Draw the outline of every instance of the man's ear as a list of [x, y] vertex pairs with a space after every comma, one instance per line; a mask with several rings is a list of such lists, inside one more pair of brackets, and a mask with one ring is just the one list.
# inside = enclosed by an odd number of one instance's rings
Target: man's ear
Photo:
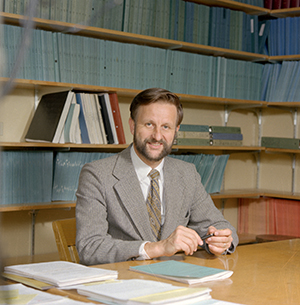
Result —
[[131, 134], [134, 135], [134, 131], [135, 125], [134, 121], [130, 116], [129, 121], [129, 125]]
[[176, 129], [176, 133], [179, 131], [180, 127], [180, 125], [178, 125]]

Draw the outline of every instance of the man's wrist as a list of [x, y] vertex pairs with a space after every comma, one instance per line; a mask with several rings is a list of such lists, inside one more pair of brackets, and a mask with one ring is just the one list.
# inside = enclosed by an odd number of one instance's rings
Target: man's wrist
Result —
[[160, 248], [159, 246], [160, 242], [148, 242], [144, 245], [144, 249], [150, 259], [152, 259], [158, 257], [163, 256], [163, 253], [161, 253]]
[[140, 247], [139, 250], [139, 258], [137, 259], [142, 260], [150, 259], [150, 258], [147, 253], [145, 249], [145, 245], [150, 242], [147, 241], [145, 242], [143, 242]]

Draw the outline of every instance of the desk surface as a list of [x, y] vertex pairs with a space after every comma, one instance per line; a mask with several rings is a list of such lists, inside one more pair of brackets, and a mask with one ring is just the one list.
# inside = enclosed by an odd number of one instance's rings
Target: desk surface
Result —
[[[197, 286], [206, 286], [212, 289], [211, 296], [216, 299], [249, 305], [270, 304], [274, 305], [279, 304], [300, 304], [300, 239], [289, 240], [248, 245], [239, 246], [234, 254], [220, 257], [214, 257], [208, 254], [204, 251], [199, 251], [192, 256], [186, 256], [178, 254], [170, 258], [190, 263], [210, 267], [233, 270], [234, 272], [230, 278], [225, 280], [208, 282]], [[150, 260], [146, 261], [133, 261], [118, 263], [99, 265], [100, 268], [118, 270], [120, 279], [129, 279], [133, 278], [148, 279], [172, 283], [175, 285], [186, 286], [178, 282], [170, 281], [128, 270], [129, 266], [149, 264], [157, 262], [156, 260]]]

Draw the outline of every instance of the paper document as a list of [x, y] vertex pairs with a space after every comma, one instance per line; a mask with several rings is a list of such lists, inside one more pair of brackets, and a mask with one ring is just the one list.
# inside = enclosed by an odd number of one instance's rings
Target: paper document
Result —
[[118, 304], [136, 305], [141, 304], [181, 304], [192, 304], [201, 300], [210, 299], [210, 289], [205, 287], [199, 287], [195, 288], [174, 286], [170, 284], [154, 281], [133, 279], [129, 280], [113, 281], [96, 285], [82, 285], [76, 289], [78, 293], [84, 295], [101, 302], [114, 302]]
[[110, 279], [116, 279], [118, 275], [117, 271], [98, 268], [89, 267], [79, 264], [69, 262], [65, 261], [54, 261], [56, 262], [37, 263], [8, 266], [4, 268], [5, 273], [17, 275], [30, 278], [48, 283], [53, 286], [62, 288], [67, 286]]
[[58, 304], [65, 305], [85, 305], [88, 303], [70, 299], [65, 297], [52, 294], [51, 293], [43, 292], [25, 286], [21, 284], [4, 285], [0, 286], [0, 305], [25, 305], [23, 304], [32, 305], [41, 305], [45, 304], [52, 305], [50, 304], [60, 305]]
[[21, 284], [13, 284], [11, 285], [6, 285], [0, 286], [0, 304], [29, 304], [31, 305], [49, 303], [58, 301], [64, 298], [63, 297], [54, 295], [27, 287]]

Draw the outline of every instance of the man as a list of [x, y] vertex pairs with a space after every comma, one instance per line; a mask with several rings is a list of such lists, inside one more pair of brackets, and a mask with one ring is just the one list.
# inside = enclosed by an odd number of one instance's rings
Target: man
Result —
[[[166, 156], [171, 152], [173, 142], [183, 117], [183, 111], [178, 96], [166, 90], [158, 88], [152, 88], [139, 93], [133, 100], [130, 107], [130, 117], [129, 122], [130, 130], [133, 135], [133, 144], [120, 153], [108, 158], [93, 162], [84, 166], [80, 176], [77, 194], [76, 216], [77, 226], [77, 247], [81, 263], [89, 265], [122, 261], [133, 259], [150, 259], [162, 256], [171, 256], [182, 250], [186, 255], [190, 255], [197, 251], [197, 246], [202, 246], [210, 253], [216, 255], [233, 252], [238, 243], [238, 238], [234, 228], [225, 220], [214, 204], [201, 183], [201, 179], [193, 164]], [[151, 179], [148, 175], [152, 168], [158, 170], [158, 178], [154, 194], [156, 202], [155, 210], [160, 211], [149, 219], [148, 210], [153, 199], [148, 195], [151, 183]], [[213, 233], [213, 236], [203, 241], [201, 237]]]

